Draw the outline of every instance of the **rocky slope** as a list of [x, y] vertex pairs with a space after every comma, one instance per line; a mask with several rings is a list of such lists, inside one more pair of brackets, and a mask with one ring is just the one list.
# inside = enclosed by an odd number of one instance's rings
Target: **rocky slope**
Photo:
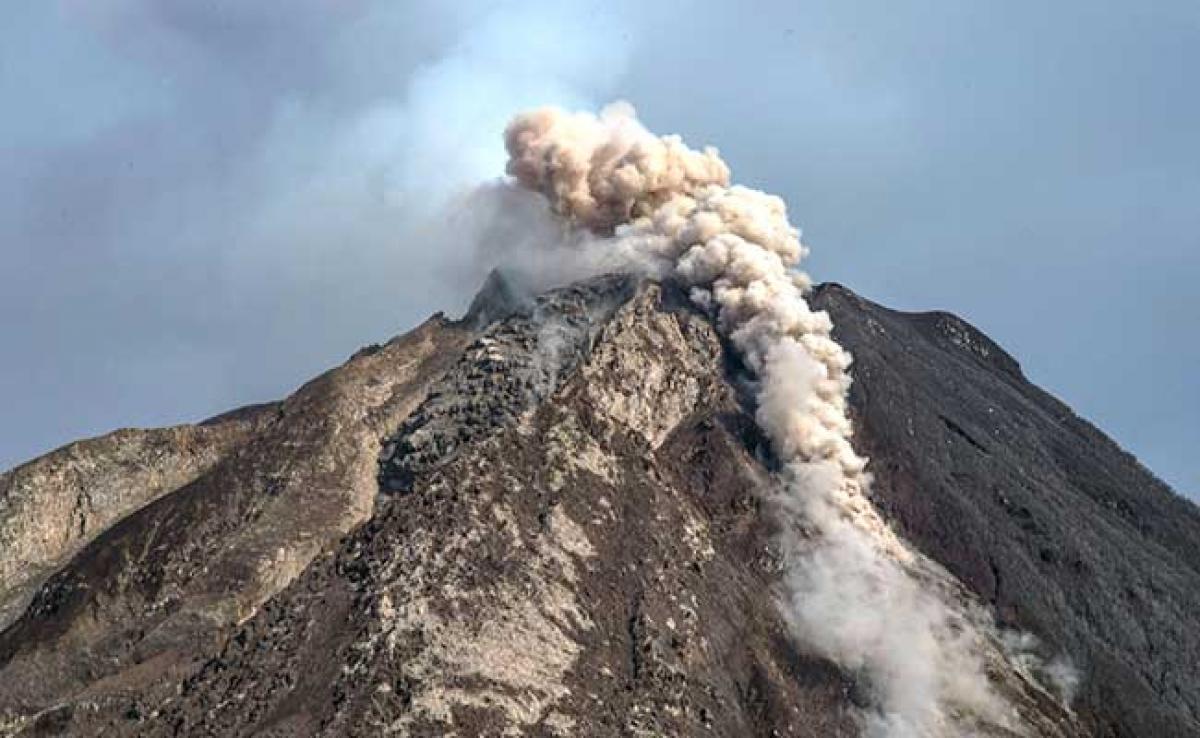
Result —
[[[671, 288], [606, 276], [525, 301], [494, 278], [461, 322], [435, 317], [406, 336], [363, 351], [284, 401], [194, 427], [120, 433], [60, 450], [0, 477], [0, 613], [13, 613], [0, 636], [0, 734], [41, 735], [857, 735], [855, 713], [867, 700], [855, 675], [808, 653], [790, 638], [772, 596], [778, 573], [772, 517], [763, 499], [772, 463], [753, 422], [738, 367], [707, 319]], [[1069, 410], [1026, 382], [1015, 362], [978, 332], [949, 315], [889, 312], [833, 285], [814, 293], [857, 360], [853, 400], [862, 448], [873, 460], [878, 504], [902, 535], [960, 579], [963, 598], [1041, 642], [1013, 644], [992, 671], [1035, 735], [1197, 735], [1200, 514]], [[1063, 679], [1028, 667], [1030, 652], [1068, 654], [1083, 675], [1071, 709], [1063, 707]]]
[[1200, 735], [1200, 508], [1178, 496], [1097, 429], [1024, 378], [1017, 362], [987, 337], [958, 318], [945, 313], [905, 314], [883, 309], [836, 285], [818, 288], [813, 302], [833, 316], [838, 340], [856, 356], [852, 397], [859, 445], [872, 460], [878, 503], [904, 536], [942, 564], [995, 609], [1002, 622], [1037, 635], [1071, 657], [1083, 675], [1075, 705], [1098, 735], [1163, 736]]
[[13, 621], [46, 578], [117, 521], [167, 493], [180, 488], [208, 471], [225, 455], [252, 434], [272, 409], [270, 405], [220, 417], [199, 425], [147, 430], [125, 429], [94, 439], [74, 443], [0, 475], [0, 550], [6, 553], [0, 561], [0, 629]]

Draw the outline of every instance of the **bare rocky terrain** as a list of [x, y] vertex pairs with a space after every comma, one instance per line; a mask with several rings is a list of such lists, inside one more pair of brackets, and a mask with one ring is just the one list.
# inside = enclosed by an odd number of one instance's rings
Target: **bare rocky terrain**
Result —
[[[240, 735], [854, 736], [865, 695], [857, 677], [806, 651], [792, 639], [776, 608], [775, 525], [765, 500], [773, 461], [755, 427], [742, 369], [705, 317], [671, 287], [610, 275], [525, 300], [494, 276], [461, 321], [436, 316], [404, 336], [367, 348], [282, 401], [175, 429], [119, 432], [66, 447], [0, 475], [0, 735]], [[854, 354], [856, 443], [872, 460], [877, 504], [900, 534], [959, 579], [963, 597], [1030, 639], [992, 669], [1033, 736], [1200, 736], [1200, 514], [1085, 421], [1026, 381], [1012, 357], [953, 315], [890, 312], [836, 285], [825, 285], [811, 299], [834, 318], [838, 339]], [[1036, 651], [1045, 659], [1067, 655], [1082, 677], [1072, 696], [1052, 676], [1025, 667], [1018, 655]]]
[[1120, 736], [1200, 736], [1200, 508], [1179, 496], [1090, 423], [1026, 380], [1016, 360], [975, 328], [947, 313], [906, 314], [884, 309], [835, 284], [818, 288], [812, 302], [832, 315], [838, 340], [856, 357], [852, 398], [859, 446], [872, 460], [878, 504], [903, 536], [946, 567], [993, 608], [1002, 624], [1032, 633], [1071, 657], [1084, 677], [1074, 704], [1094, 734]]

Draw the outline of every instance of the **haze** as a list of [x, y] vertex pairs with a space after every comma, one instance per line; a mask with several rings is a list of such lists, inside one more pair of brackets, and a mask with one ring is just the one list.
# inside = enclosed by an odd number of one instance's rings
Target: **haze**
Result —
[[242, 404], [276, 398], [365, 344], [402, 332], [435, 310], [459, 311], [487, 267], [445, 227], [446, 205], [472, 184], [503, 172], [502, 126], [514, 111], [545, 102], [592, 110], [615, 98], [631, 100], [650, 128], [719, 147], [738, 181], [783, 195], [813, 252], [807, 271], [897, 309], [949, 309], [973, 322], [1012, 352], [1034, 379], [1105, 430], [1181, 492], [1200, 492], [1197, 331], [1200, 223], [1200, 105], [1192, 78], [1200, 63], [1200, 6], [1190, 2], [933, 3], [917, 1], [760, 3], [752, 14], [729, 3], [402, 3], [302, 0], [281, 14], [266, 3], [129, 0], [64, 0], [14, 3], [0, 32], [0, 263], [3, 267], [0, 468], [69, 441], [115, 428], [188, 422]]

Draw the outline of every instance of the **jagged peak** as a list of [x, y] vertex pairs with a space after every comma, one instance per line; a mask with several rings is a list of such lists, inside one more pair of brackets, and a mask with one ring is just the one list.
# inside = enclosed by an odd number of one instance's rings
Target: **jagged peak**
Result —
[[472, 300], [461, 322], [472, 328], [478, 330], [518, 312], [532, 303], [532, 296], [529, 290], [512, 274], [497, 268], [491, 271]]

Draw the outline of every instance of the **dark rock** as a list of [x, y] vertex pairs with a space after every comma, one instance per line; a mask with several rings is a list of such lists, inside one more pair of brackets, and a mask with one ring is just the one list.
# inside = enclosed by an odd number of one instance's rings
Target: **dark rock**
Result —
[[878, 504], [908, 540], [945, 566], [992, 607], [1006, 624], [1038, 635], [1050, 651], [1066, 652], [1083, 676], [1076, 707], [1096, 735], [1176, 736], [1200, 734], [1200, 513], [1088, 422], [1026, 380], [1017, 362], [976, 329], [946, 313], [905, 314], [882, 308], [835, 284], [816, 289], [812, 303], [831, 314], [837, 340], [854, 354], [852, 401], [859, 448], [870, 458]]
[[480, 330], [497, 321], [501, 320], [530, 307], [534, 301], [534, 297], [527, 288], [523, 287], [515, 275], [508, 274], [499, 269], [493, 269], [488, 275], [483, 285], [470, 304], [461, 322], [473, 329]]

